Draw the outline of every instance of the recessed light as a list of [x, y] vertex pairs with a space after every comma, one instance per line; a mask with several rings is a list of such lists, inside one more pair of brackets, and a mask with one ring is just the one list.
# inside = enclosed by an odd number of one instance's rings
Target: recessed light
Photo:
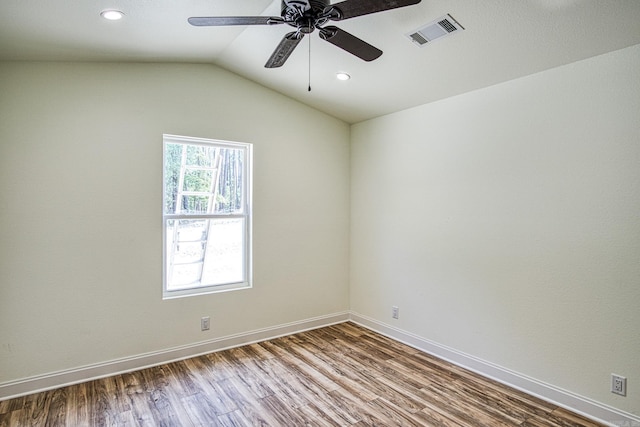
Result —
[[336, 72], [336, 77], [338, 80], [345, 81], [349, 80], [351, 77], [348, 73], [342, 72], [338, 72], [337, 74]]
[[111, 21], [119, 20], [123, 18], [124, 14], [122, 11], [110, 9], [111, 10], [105, 10], [100, 13], [100, 15], [104, 18], [108, 20], [113, 20]]

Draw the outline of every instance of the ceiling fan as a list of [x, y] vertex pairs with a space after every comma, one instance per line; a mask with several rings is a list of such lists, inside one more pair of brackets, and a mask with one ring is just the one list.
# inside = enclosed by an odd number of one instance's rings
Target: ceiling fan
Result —
[[192, 17], [187, 20], [191, 25], [198, 26], [262, 25], [274, 25], [287, 24], [295, 28], [295, 31], [287, 33], [277, 47], [265, 65], [266, 69], [281, 67], [286, 61], [305, 35], [309, 34], [318, 29], [320, 38], [366, 61], [371, 61], [382, 55], [382, 51], [351, 34], [333, 25], [324, 25], [331, 21], [338, 21], [397, 8], [418, 4], [422, 0], [347, 0], [331, 5], [329, 0], [282, 0], [280, 17], [257, 16], [231, 17]]

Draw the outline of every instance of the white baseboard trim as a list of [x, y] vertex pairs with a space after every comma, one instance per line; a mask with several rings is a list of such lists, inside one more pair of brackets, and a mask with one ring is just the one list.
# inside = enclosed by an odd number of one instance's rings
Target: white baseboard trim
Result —
[[640, 427], [640, 418], [630, 413], [609, 406], [541, 381], [456, 350], [359, 314], [351, 311], [350, 320], [362, 326], [452, 363], [499, 382], [594, 420], [613, 427]]
[[640, 427], [640, 418], [634, 415], [526, 376], [413, 334], [354, 312], [343, 312], [275, 326], [186, 345], [56, 372], [4, 383], [0, 383], [0, 400], [4, 400], [146, 368], [226, 349], [240, 346], [340, 323], [350, 320], [362, 326], [467, 369], [552, 403], [613, 427]]
[[106, 377], [146, 368], [226, 349], [240, 346], [344, 322], [349, 320], [349, 312], [343, 312], [275, 326], [186, 345], [133, 356], [56, 372], [31, 377], [15, 381], [0, 383], [0, 400], [4, 400]]

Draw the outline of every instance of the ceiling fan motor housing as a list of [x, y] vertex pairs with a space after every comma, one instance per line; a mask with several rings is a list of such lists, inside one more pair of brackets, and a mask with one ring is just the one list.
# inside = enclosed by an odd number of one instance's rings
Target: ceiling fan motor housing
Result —
[[284, 19], [288, 14], [293, 13], [296, 11], [318, 14], [325, 10], [330, 4], [330, 0], [282, 0], [281, 5], [281, 15]]
[[320, 17], [330, 4], [330, 0], [282, 0], [281, 4], [282, 8], [281, 16], [287, 24], [296, 28], [299, 34], [310, 34], [317, 28], [322, 25], [327, 21], [327, 17]]

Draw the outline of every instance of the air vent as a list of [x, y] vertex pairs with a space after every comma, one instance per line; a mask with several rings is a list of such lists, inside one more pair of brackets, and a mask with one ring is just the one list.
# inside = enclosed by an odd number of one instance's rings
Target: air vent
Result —
[[436, 40], [452, 34], [456, 32], [465, 29], [450, 15], [448, 14], [431, 22], [421, 27], [416, 30], [406, 34], [407, 37], [414, 43], [420, 46], [424, 46]]

